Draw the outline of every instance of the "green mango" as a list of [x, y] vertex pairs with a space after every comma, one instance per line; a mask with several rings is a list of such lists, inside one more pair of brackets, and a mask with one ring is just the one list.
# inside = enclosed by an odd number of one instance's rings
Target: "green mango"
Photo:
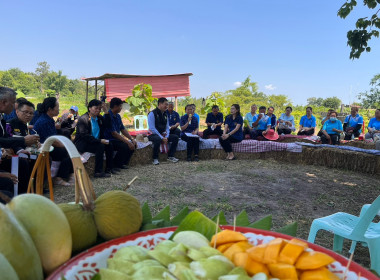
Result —
[[118, 271], [111, 269], [104, 268], [100, 268], [99, 272], [101, 279], [102, 280], [133, 280], [133, 277], [130, 276], [122, 273]]
[[215, 256], [210, 258], [192, 262], [190, 265], [191, 270], [192, 270], [197, 277], [202, 280], [218, 280], [219, 277], [227, 274], [232, 270], [234, 266], [230, 264], [223, 260], [215, 258], [220, 256]]
[[136, 271], [135, 272], [132, 276], [133, 276], [133, 279], [164, 279], [163, 273], [168, 271], [165, 267], [152, 266], [149, 267], [144, 267]]
[[2, 253], [16, 272], [20, 280], [39, 280], [43, 279], [43, 272], [40, 257], [31, 237], [25, 229], [10, 210], [0, 203], [0, 253]]
[[149, 250], [146, 249], [140, 246], [128, 246], [126, 247], [121, 248], [114, 254], [114, 259], [120, 259], [132, 262], [134, 263], [148, 259], [151, 259], [148, 255]]
[[110, 269], [115, 270], [122, 273], [127, 274], [133, 274], [135, 270], [134, 269], [133, 267], [134, 263], [123, 259], [119, 259], [111, 258], [107, 260], [107, 267]]
[[0, 253], [0, 271], [1, 279], [4, 280], [19, 280], [19, 277], [18, 277], [16, 272], [8, 261], [4, 256], [4, 255]]
[[170, 240], [164, 240], [157, 244], [154, 249], [155, 251], [159, 251], [165, 253], [165, 254], [169, 254], [169, 251], [173, 248], [177, 246], [177, 243], [174, 242]]
[[164, 266], [167, 267], [169, 264], [174, 262], [176, 260], [167, 254], [160, 251], [152, 250], [153, 251], [149, 251], [148, 254], [150, 257], [156, 260]]
[[199, 248], [199, 251], [203, 253], [207, 258], [212, 256], [219, 255], [224, 255], [221, 252], [216, 249], [213, 248], [209, 246], [206, 246]]
[[193, 248], [198, 249], [202, 247], [209, 246], [209, 242], [207, 238], [200, 233], [195, 231], [180, 231], [182, 232], [178, 232], [173, 238], [173, 241], [177, 243], [181, 243], [189, 247]]

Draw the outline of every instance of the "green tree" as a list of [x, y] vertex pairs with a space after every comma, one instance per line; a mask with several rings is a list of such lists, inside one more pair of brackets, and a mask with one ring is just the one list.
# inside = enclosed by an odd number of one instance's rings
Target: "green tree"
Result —
[[204, 114], [211, 112], [213, 106], [216, 105], [218, 106], [221, 113], [225, 116], [227, 112], [227, 108], [225, 104], [225, 101], [223, 97], [223, 94], [219, 92], [213, 92], [211, 95], [206, 98], [205, 102], [205, 106], [202, 108], [201, 113]]
[[324, 99], [322, 106], [323, 105], [325, 107], [333, 109], [338, 109], [341, 103], [341, 100], [337, 97], [333, 96], [335, 97], [331, 97]]
[[362, 102], [362, 104], [364, 108], [368, 108], [375, 109], [380, 107], [380, 74], [377, 74], [371, 79], [370, 84], [372, 87], [370, 90], [362, 93], [359, 93], [358, 97]]
[[14, 88], [16, 84], [16, 82], [12, 75], [8, 72], [10, 71], [6, 71], [2, 73], [0, 81], [0, 85], [3, 86], [11, 88]]
[[135, 115], [146, 115], [155, 104], [156, 98], [152, 97], [152, 86], [149, 84], [137, 84], [132, 91], [132, 95], [127, 98], [126, 101], [130, 106], [130, 112], [134, 114]]
[[[363, 18], [359, 18], [356, 22], [356, 28], [347, 32], [347, 45], [351, 48], [350, 55], [350, 59], [358, 59], [364, 51], [369, 52], [372, 50], [368, 45], [368, 41], [372, 39], [372, 37], [379, 37], [380, 23], [380, 19], [378, 15], [380, 10], [379, 8], [380, 4], [380, 0], [363, 0], [363, 4], [370, 10], [377, 9], [373, 14]], [[338, 16], [345, 19], [357, 5], [357, 0], [347, 0], [338, 11]]]
[[62, 75], [62, 71], [60, 69], [58, 72], [54, 72], [54, 71], [49, 73], [45, 81], [47, 88], [55, 91], [57, 100], [59, 100], [61, 93], [65, 87], [68, 81], [67, 77], [64, 75]]
[[40, 86], [40, 92], [43, 93], [44, 91], [44, 87], [43, 89], [44, 82], [49, 73], [50, 65], [45, 61], [41, 62], [38, 62], [37, 65], [38, 65], [35, 71], [36, 79]]
[[268, 106], [272, 106], [274, 107], [276, 112], [284, 112], [286, 107], [292, 105], [291, 102], [291, 100], [285, 95], [270, 95], [269, 98], [269, 102]]
[[307, 99], [307, 104], [310, 106], [320, 107], [323, 106], [323, 102], [324, 102], [323, 98], [320, 98], [312, 97]]

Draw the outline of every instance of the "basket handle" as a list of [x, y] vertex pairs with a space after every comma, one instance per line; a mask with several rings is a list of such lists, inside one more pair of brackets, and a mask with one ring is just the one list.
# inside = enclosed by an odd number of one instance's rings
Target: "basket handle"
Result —
[[50, 150], [50, 148], [55, 141], [58, 141], [62, 143], [65, 147], [71, 159], [76, 157], [80, 158], [80, 155], [74, 144], [73, 144], [71, 140], [66, 137], [58, 135], [54, 135], [56, 136], [51, 136], [44, 141], [42, 148], [42, 152], [49, 152]]

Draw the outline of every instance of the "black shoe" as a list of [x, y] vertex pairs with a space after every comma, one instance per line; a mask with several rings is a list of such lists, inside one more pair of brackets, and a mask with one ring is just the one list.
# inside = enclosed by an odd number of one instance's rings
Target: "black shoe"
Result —
[[123, 165], [117, 168], [121, 169], [128, 169], [130, 168], [126, 165]]
[[111, 177], [111, 174], [102, 172], [100, 173], [95, 173], [94, 176], [96, 178], [106, 178]]
[[120, 172], [122, 170], [120, 168], [114, 167], [116, 168], [111, 169], [116, 172]]
[[192, 161], [192, 158], [191, 157], [187, 157], [187, 161], [190, 162]]
[[198, 156], [194, 156], [194, 161], [197, 162], [199, 161], [199, 157]]
[[119, 174], [119, 171], [117, 169], [113, 168], [114, 169], [107, 169], [105, 172], [105, 173], [110, 174]]

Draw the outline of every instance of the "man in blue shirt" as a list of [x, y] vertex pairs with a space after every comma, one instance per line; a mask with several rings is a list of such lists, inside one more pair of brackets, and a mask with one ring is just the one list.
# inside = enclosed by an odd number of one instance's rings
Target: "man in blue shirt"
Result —
[[3, 119], [7, 122], [12, 119], [16, 118], [17, 116], [16, 111], [18, 107], [19, 104], [22, 103], [26, 102], [28, 100], [22, 97], [17, 99], [15, 105], [14, 103], [14, 108], [12, 112], [8, 114], [3, 114]]
[[256, 113], [257, 109], [257, 105], [256, 104], [252, 104], [254, 105], [251, 105], [251, 111], [246, 114], [244, 120], [247, 125], [247, 126], [244, 127], [244, 133], [246, 134], [250, 134], [252, 129], [253, 129], [252, 124], [256, 121], [258, 116]]
[[167, 114], [168, 104], [168, 100], [165, 98], [159, 98], [157, 108], [152, 111], [148, 114], [148, 122], [149, 128], [152, 134], [148, 136], [149, 141], [153, 142], [153, 164], [158, 166], [159, 162], [158, 157], [161, 143], [166, 144], [171, 142], [168, 154], [168, 161], [174, 162], [178, 162], [178, 159], [174, 157], [176, 151], [179, 138], [176, 134], [170, 134], [169, 120]]
[[251, 131], [251, 138], [255, 140], [260, 136], [262, 136], [266, 134], [267, 132], [271, 127], [271, 120], [269, 116], [265, 115], [266, 109], [266, 107], [265, 106], [261, 106], [259, 109], [259, 114], [256, 121], [251, 125], [255, 128]]
[[357, 107], [351, 107], [351, 114], [345, 118], [345, 120], [343, 125], [343, 129], [346, 135], [345, 136], [345, 140], [351, 140], [356, 137], [359, 137], [363, 123], [363, 117], [358, 114], [359, 108]]
[[373, 139], [375, 143], [376, 142], [379, 142], [380, 145], [380, 109], [377, 109], [375, 112], [375, 117], [371, 119], [368, 125], [368, 133], [366, 133], [365, 138], [366, 139]]
[[106, 129], [104, 134], [105, 138], [109, 140], [113, 147], [113, 150], [117, 152], [114, 158], [114, 162], [113, 167], [123, 169], [128, 169], [128, 165], [131, 157], [138, 143], [132, 138], [123, 124], [121, 118], [119, 114], [121, 112], [123, 101], [119, 98], [112, 98], [110, 102], [110, 106], [109, 113], [104, 115], [105, 119], [110, 118], [110, 128]]
[[181, 133], [180, 129], [178, 127], [180, 124], [180, 118], [179, 114], [175, 111], [174, 110], [174, 106], [173, 102], [169, 102], [168, 105], [167, 115], [169, 120], [170, 132], [170, 134], [174, 134], [180, 137], [180, 133]]
[[299, 130], [297, 135], [307, 135], [309, 136], [314, 134], [316, 125], [316, 119], [312, 114], [312, 109], [311, 107], [307, 107], [306, 110], [306, 115], [302, 116], [299, 125], [300, 125]]
[[206, 123], [208, 127], [208, 128], [203, 131], [203, 137], [204, 139], [208, 139], [210, 135], [216, 135], [221, 136], [223, 133], [221, 127], [223, 123], [223, 114], [219, 112], [219, 107], [215, 104], [212, 108], [212, 112], [208, 113], [206, 119]]
[[330, 144], [334, 145], [339, 144], [340, 135], [343, 131], [343, 129], [341, 121], [337, 119], [337, 113], [333, 110], [330, 114], [330, 118], [324, 124], [322, 128], [322, 133], [321, 140], [323, 144]]

